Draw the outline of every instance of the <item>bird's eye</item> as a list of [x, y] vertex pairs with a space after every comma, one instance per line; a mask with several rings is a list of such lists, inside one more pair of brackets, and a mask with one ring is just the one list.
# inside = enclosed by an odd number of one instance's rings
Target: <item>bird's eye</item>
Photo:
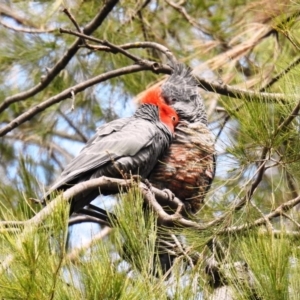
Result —
[[176, 117], [174, 116], [172, 116], [172, 121], [176, 122], [174, 121], [176, 121]]

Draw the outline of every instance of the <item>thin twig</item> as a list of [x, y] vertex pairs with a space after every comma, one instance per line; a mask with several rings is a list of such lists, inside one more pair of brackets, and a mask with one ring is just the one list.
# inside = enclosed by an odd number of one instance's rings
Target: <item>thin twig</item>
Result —
[[62, 11], [67, 15], [77, 30], [77, 31], [81, 33], [81, 31], [80, 27], [75, 18], [67, 8], [64, 8]]
[[198, 79], [199, 83], [199, 87], [200, 87], [208, 91], [213, 92], [230, 97], [239, 99], [250, 102], [254, 102], [258, 101], [261, 103], [287, 103], [289, 98], [294, 98], [294, 95], [288, 95], [281, 93], [273, 93], [259, 92], [255, 91], [236, 88], [225, 84], [221, 84], [214, 82], [210, 82], [198, 76], [194, 75]]
[[53, 135], [61, 138], [66, 139], [73, 141], [79, 142], [83, 142], [83, 138], [80, 136], [76, 134], [72, 133], [68, 134], [67, 132], [63, 131], [53, 131]]
[[281, 215], [286, 218], [291, 222], [299, 229], [300, 229], [300, 224], [293, 218], [289, 215], [286, 213], [284, 211]]
[[264, 92], [278, 81], [292, 69], [298, 65], [300, 64], [300, 57], [298, 57], [286, 68], [281, 72], [278, 74], [268, 82], [265, 86], [260, 89], [261, 92]]
[[288, 117], [283, 120], [276, 129], [274, 133], [272, 134], [275, 136], [285, 127], [289, 125], [294, 119], [294, 118], [298, 116], [298, 113], [300, 109], [300, 100], [295, 107]]
[[103, 45], [99, 47], [96, 46], [92, 49], [97, 50], [106, 51], [114, 53], [121, 53], [131, 59], [135, 62], [140, 64], [143, 60], [141, 58], [131, 54], [127, 51], [125, 51], [126, 49], [139, 48], [151, 48], [156, 49], [160, 51], [166, 55], [166, 56], [171, 62], [173, 64], [178, 63], [175, 57], [170, 50], [166, 47], [157, 43], [153, 42], [141, 42], [129, 43], [121, 45], [115, 45], [105, 40], [103, 40], [93, 37], [68, 29], [60, 28], [60, 32], [72, 35], [86, 39]]
[[189, 263], [191, 268], [194, 268], [194, 264], [192, 260], [185, 250], [183, 248], [180, 242], [174, 234], [171, 234], [171, 236], [180, 252], [182, 253]]
[[196, 28], [206, 35], [209, 36], [211, 36], [211, 32], [210, 34], [207, 29], [203, 29], [203, 26], [199, 26], [201, 25], [193, 18], [188, 14], [184, 7], [177, 3], [177, 4], [169, 0], [165, 0], [168, 4], [181, 14], [188, 22], [189, 23]]
[[66, 261], [69, 262], [76, 263], [82, 254], [84, 252], [89, 249], [97, 242], [101, 240], [107, 236], [112, 230], [112, 228], [108, 227], [104, 227], [98, 234], [94, 235], [92, 239], [88, 242], [84, 244], [83, 243], [80, 247], [76, 248], [66, 256]]
[[[258, 92], [254, 91], [235, 88], [231, 86], [214, 82], [210, 82], [205, 79], [195, 75], [199, 82], [199, 87], [200, 87], [208, 91], [235, 98], [241, 99], [252, 102], [253, 101], [257, 101], [269, 103], [275, 102], [279, 102], [286, 103], [288, 95], [280, 93], [274, 93]], [[60, 29], [61, 32], [71, 34], [80, 37], [108, 46], [109, 47], [103, 48], [96, 48], [103, 50], [112, 52], [112, 50], [119, 52], [125, 55], [135, 61], [139, 63], [143, 60], [127, 52], [123, 52], [122, 50], [133, 48], [141, 47], [141, 45], [146, 43], [141, 42], [116, 46], [106, 41], [98, 39], [93, 37], [87, 36], [71, 30]], [[176, 61], [173, 55], [168, 52], [163, 51], [168, 57], [172, 62]]]
[[274, 229], [270, 221], [270, 220], [267, 219], [264, 214], [258, 206], [252, 201], [250, 201], [250, 203], [258, 212], [261, 216], [261, 217], [265, 219], [265, 223], [267, 230], [271, 233]]
[[24, 18], [17, 14], [15, 9], [13, 9], [7, 5], [6, 5], [2, 3], [0, 5], [0, 15], [3, 15], [12, 19], [17, 23], [25, 26], [29, 26], [35, 28], [35, 24], [29, 20]]
[[124, 26], [128, 23], [134, 20], [141, 12], [151, 1], [152, 0], [145, 0], [143, 4], [133, 13], [131, 15], [126, 21], [122, 23], [122, 25], [115, 31], [118, 33], [120, 33], [121, 30], [123, 30]]
[[82, 142], [86, 143], [88, 140], [88, 139], [81, 131], [78, 127], [79, 126], [76, 126], [68, 116], [59, 109], [58, 112], [64, 119], [68, 124], [78, 135], [81, 139]]
[[[296, 59], [288, 66], [288, 67], [273, 78], [263, 87], [258, 91], [260, 92], [264, 92], [279, 80], [285, 75], [293, 68], [297, 66], [300, 62], [300, 57]], [[222, 123], [221, 128], [217, 135], [216, 139], [218, 138], [226, 124], [229, 120], [232, 117], [229, 115], [228, 114], [225, 118], [224, 122]], [[243, 105], [242, 103], [237, 109], [240, 110]]]
[[49, 33], [53, 32], [57, 30], [56, 28], [44, 29], [36, 29], [24, 28], [16, 27], [6, 23], [1, 20], [0, 21], [0, 25], [1, 25], [6, 28], [17, 32], [21, 32], [31, 34], [38, 34]]
[[284, 203], [279, 206], [274, 210], [263, 217], [258, 219], [251, 223], [245, 224], [238, 226], [234, 226], [223, 229], [218, 232], [218, 234], [229, 233], [236, 233], [249, 229], [266, 224], [266, 220], [270, 220], [274, 218], [278, 217], [295, 206], [300, 203], [300, 196], [297, 197]]
[[[215, 138], [215, 141], [217, 141], [225, 127], [229, 120], [230, 120], [231, 116], [230, 114], [227, 114], [224, 119], [223, 123], [220, 125], [220, 129], [217, 134]], [[238, 106], [234, 109], [232, 110], [235, 110], [237, 112], [242, 108], [244, 104], [242, 104]]]
[[206, 227], [214, 227], [218, 225], [231, 216], [232, 212], [236, 212], [242, 209], [251, 198], [254, 192], [258, 186], [262, 179], [265, 171], [265, 167], [266, 161], [265, 159], [268, 152], [268, 148], [263, 148], [261, 156], [261, 161], [258, 167], [256, 179], [254, 181], [251, 185], [246, 194], [241, 200], [236, 203], [230, 212], [227, 212], [222, 215], [214, 220], [208, 223]]
[[286, 173], [287, 183], [293, 198], [296, 198], [298, 196], [297, 189], [295, 185], [294, 180], [291, 174], [290, 174], [288, 170], [286, 170]]

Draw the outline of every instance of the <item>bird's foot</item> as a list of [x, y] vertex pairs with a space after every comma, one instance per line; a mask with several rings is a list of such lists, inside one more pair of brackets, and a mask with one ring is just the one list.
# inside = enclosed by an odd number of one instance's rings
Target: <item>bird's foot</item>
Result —
[[144, 179], [139, 175], [131, 175], [131, 177], [130, 178], [134, 181], [138, 183], [139, 182], [143, 182]]
[[141, 182], [145, 184], [150, 190], [152, 186], [151, 185], [149, 181], [147, 180], [149, 179], [146, 179], [139, 175], [131, 175], [131, 177], [134, 181], [138, 183]]
[[171, 191], [172, 190], [166, 189], [161, 190], [165, 193], [166, 193], [167, 197], [168, 197], [168, 201], [173, 202], [175, 198], [175, 194]]
[[131, 178], [137, 183], [141, 182], [145, 184], [146, 186], [150, 191], [152, 194], [152, 186], [148, 179], [146, 179], [142, 177], [139, 175], [132, 175]]
[[144, 179], [143, 182], [147, 187], [150, 191], [152, 193], [153, 193], [152, 189], [152, 185], [149, 181], [148, 179]]
[[163, 192], [165, 192], [168, 198], [168, 203], [169, 201], [170, 205], [170, 207], [174, 207], [174, 204], [171, 204], [171, 203], [175, 203], [177, 207], [176, 212], [175, 210], [175, 215], [181, 216], [183, 208], [184, 208], [184, 204], [180, 199], [176, 198], [176, 196], [171, 190], [167, 189], [163, 189]]

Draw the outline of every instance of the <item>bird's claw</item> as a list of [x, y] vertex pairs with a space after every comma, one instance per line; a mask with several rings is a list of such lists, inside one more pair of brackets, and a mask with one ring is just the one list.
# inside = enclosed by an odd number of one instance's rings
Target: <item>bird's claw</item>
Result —
[[139, 175], [131, 175], [132, 180], [136, 182], [143, 182], [144, 179]]
[[151, 192], [152, 192], [152, 186], [148, 179], [146, 179], [142, 177], [139, 175], [132, 175], [132, 177], [131, 177], [134, 181], [138, 183], [139, 182], [140, 182], [144, 183]]
[[174, 201], [175, 197], [175, 195], [171, 190], [167, 189], [163, 189], [163, 192], [165, 192], [167, 196], [169, 201], [171, 202]]
[[144, 183], [151, 192], [152, 192], [152, 186], [148, 179], [144, 179]]

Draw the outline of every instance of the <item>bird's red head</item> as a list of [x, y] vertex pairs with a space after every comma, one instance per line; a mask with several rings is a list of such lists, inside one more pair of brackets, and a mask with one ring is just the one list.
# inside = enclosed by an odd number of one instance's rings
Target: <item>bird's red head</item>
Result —
[[158, 86], [157, 88], [153, 88], [146, 92], [140, 102], [142, 104], [151, 104], [155, 105], [159, 107], [159, 111], [160, 121], [164, 123], [170, 130], [173, 134], [175, 128], [179, 122], [179, 118], [176, 112], [171, 106], [167, 105], [161, 95], [161, 90]]

